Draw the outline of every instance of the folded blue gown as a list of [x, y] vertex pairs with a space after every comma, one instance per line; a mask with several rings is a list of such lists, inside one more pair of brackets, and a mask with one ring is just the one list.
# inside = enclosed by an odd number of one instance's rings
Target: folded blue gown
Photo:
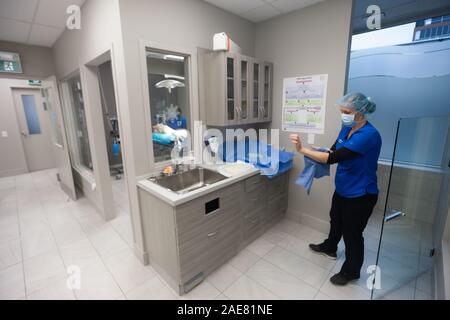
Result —
[[[307, 190], [308, 196], [311, 190], [314, 179], [317, 179], [326, 176], [330, 176], [330, 164], [323, 164], [316, 161], [310, 158], [305, 156], [304, 158], [305, 162], [305, 168], [297, 179], [295, 183], [303, 187]], [[325, 152], [328, 150], [324, 148], [319, 148], [315, 150]]]

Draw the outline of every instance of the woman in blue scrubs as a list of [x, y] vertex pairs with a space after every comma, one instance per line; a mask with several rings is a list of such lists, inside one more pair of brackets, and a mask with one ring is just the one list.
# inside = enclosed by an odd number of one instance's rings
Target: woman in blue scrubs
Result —
[[336, 253], [339, 242], [343, 236], [345, 247], [345, 255], [346, 259], [339, 273], [331, 277], [330, 281], [336, 285], [344, 285], [353, 280], [359, 279], [364, 257], [364, 243], [363, 232], [375, 206], [378, 198], [377, 175], [377, 165], [382, 143], [380, 133], [366, 119], [366, 115], [375, 112], [377, 106], [370, 99], [360, 93], [350, 93], [341, 98], [337, 104], [340, 108], [343, 127], [329, 153], [316, 151], [303, 147], [301, 140], [297, 134], [290, 135], [290, 139], [296, 146], [298, 152], [318, 162], [332, 164], [338, 163], [335, 179], [335, 185], [336, 189], [332, 199], [330, 214], [331, 219], [329, 236], [322, 244], [310, 244], [310, 248], [315, 252], [333, 259], [337, 257]]

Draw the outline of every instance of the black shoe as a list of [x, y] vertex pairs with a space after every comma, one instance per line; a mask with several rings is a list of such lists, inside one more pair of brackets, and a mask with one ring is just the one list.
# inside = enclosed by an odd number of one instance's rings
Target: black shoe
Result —
[[345, 273], [341, 272], [338, 273], [334, 275], [330, 278], [330, 282], [335, 285], [342, 286], [346, 285], [350, 282], [359, 279], [359, 275], [358, 277], [349, 275]]
[[335, 260], [337, 259], [337, 255], [336, 252], [331, 252], [324, 250], [320, 244], [319, 245], [315, 244], [309, 244], [310, 249], [315, 252], [323, 255], [333, 260]]

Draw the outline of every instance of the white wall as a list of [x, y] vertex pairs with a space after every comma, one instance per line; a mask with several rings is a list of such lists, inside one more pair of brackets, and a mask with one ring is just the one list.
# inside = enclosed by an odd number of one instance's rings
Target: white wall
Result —
[[[352, 0], [334, 0], [324, 2], [268, 21], [257, 25], [255, 51], [257, 57], [265, 59], [274, 63], [274, 92], [272, 128], [281, 128], [281, 116], [282, 86], [283, 78], [288, 77], [325, 73], [329, 74], [325, 134], [316, 136], [315, 145], [331, 147], [334, 142], [341, 127], [341, 123], [338, 109], [334, 106], [336, 101], [343, 95], [346, 79], [346, 75], [352, 6]], [[303, 167], [303, 161], [298, 155], [294, 162], [294, 169], [291, 173], [288, 216], [326, 232], [329, 228], [329, 212], [334, 186], [333, 182], [335, 169], [333, 169], [333, 177], [315, 181], [310, 195], [293, 183]], [[281, 133], [280, 138], [280, 145], [292, 149], [292, 146], [288, 140], [288, 133]], [[307, 135], [302, 135], [305, 142]]]
[[[213, 35], [218, 32], [227, 32], [243, 49], [246, 54], [253, 54], [254, 32], [253, 24], [199, 0], [119, 0], [122, 25], [124, 53], [124, 64], [119, 67], [126, 84], [120, 98], [118, 111], [121, 118], [122, 131], [121, 136], [125, 146], [124, 155], [125, 164], [128, 175], [129, 191], [135, 239], [137, 246], [141, 245], [144, 262], [147, 258], [143, 245], [142, 227], [136, 183], [136, 177], [152, 171], [150, 155], [151, 141], [146, 129], [150, 122], [146, 115], [146, 97], [148, 97], [148, 89], [143, 87], [142, 82], [143, 71], [146, 67], [141, 64], [140, 40], [149, 41], [160, 45], [181, 48], [193, 51], [198, 47], [211, 48]], [[198, 114], [198, 96], [197, 85], [193, 82], [193, 115]], [[191, 71], [196, 74], [198, 70]]]
[[0, 133], [5, 130], [9, 135], [5, 138], [0, 136], [0, 177], [15, 175], [25, 173], [28, 171], [17, 119], [12, 92], [12, 87], [30, 88], [25, 79], [43, 79], [54, 74], [55, 70], [53, 63], [51, 50], [47, 48], [35, 46], [23, 45], [15, 43], [0, 41], [0, 51], [7, 51], [16, 52], [20, 54], [23, 70], [23, 74], [18, 75], [14, 74], [0, 73]]
[[[111, 56], [117, 56], [119, 62], [122, 55], [120, 19], [118, 0], [89, 0], [82, 6], [81, 15], [81, 30], [66, 30], [53, 46], [53, 52], [58, 80], [63, 80], [77, 71], [80, 71], [82, 88], [85, 102], [87, 124], [94, 170], [92, 176], [76, 173], [74, 176], [76, 184], [81, 187], [84, 194], [99, 210], [105, 219], [113, 218], [112, 205], [112, 190], [109, 178], [109, 171], [105, 140], [103, 128], [102, 107], [98, 99], [99, 95], [98, 84], [91, 70], [87, 65], [99, 57], [111, 50]], [[92, 182], [94, 178], [96, 189], [92, 191]], [[99, 130], [101, 126], [101, 135]]]
[[[199, 0], [87, 0], [82, 9], [81, 30], [66, 31], [56, 43], [53, 49], [58, 78], [62, 79], [112, 47], [112, 64], [115, 87], [126, 179], [129, 189], [130, 206], [134, 233], [135, 249], [144, 262], [146, 257], [143, 239], [136, 183], [136, 177], [150, 172], [149, 149], [149, 137], [145, 135], [144, 95], [149, 93], [142, 88], [141, 77], [139, 43], [139, 39], [170, 45], [193, 48], [198, 46], [211, 48], [213, 33], [224, 31], [230, 34], [235, 42], [239, 43], [247, 54], [253, 54], [254, 38], [254, 28], [253, 24]], [[97, 107], [86, 104], [87, 109]]]

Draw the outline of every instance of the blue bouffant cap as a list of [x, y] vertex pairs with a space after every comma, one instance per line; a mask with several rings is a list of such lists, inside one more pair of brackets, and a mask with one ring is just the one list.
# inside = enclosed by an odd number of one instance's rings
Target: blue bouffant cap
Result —
[[376, 109], [376, 104], [372, 101], [370, 97], [366, 97], [363, 93], [349, 93], [341, 98], [337, 103], [337, 106], [343, 107], [354, 110], [361, 113], [365, 115], [368, 114], [374, 113]]

